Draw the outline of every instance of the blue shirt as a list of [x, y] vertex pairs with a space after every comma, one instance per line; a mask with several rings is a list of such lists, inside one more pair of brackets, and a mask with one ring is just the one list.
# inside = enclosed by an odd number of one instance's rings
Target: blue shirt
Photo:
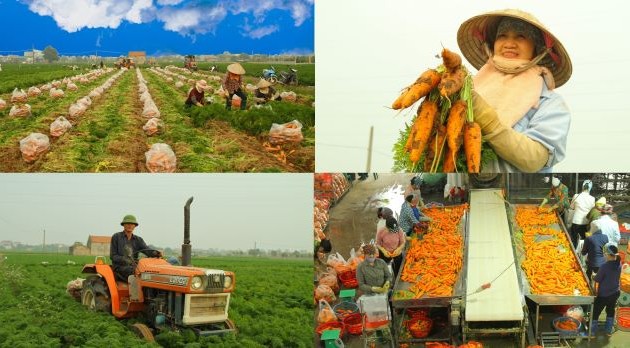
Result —
[[610, 296], [620, 291], [621, 262], [618, 260], [611, 261], [607, 261], [602, 265], [594, 278], [595, 281], [599, 283], [598, 297], [605, 297]]
[[[549, 151], [549, 156], [548, 161], [539, 172], [551, 172], [554, 165], [563, 160], [565, 156], [567, 137], [570, 126], [570, 112], [562, 97], [553, 91], [549, 90], [543, 81], [543, 85], [538, 109], [533, 108], [528, 111], [523, 118], [516, 123], [513, 127], [515, 131], [519, 132], [540, 143]], [[498, 159], [497, 161], [488, 163], [484, 172], [521, 172], [518, 169], [502, 159]]]
[[418, 223], [419, 221], [415, 216], [413, 212], [412, 208], [409, 202], [405, 201], [402, 205], [398, 222], [402, 230], [408, 235], [409, 235], [412, 229], [414, 224]]
[[600, 232], [602, 231], [597, 231], [590, 236], [586, 238], [582, 251], [582, 255], [587, 255], [587, 260], [588, 264], [591, 268], [596, 267], [601, 267], [606, 261], [603, 251], [603, 247], [608, 241], [608, 237]]

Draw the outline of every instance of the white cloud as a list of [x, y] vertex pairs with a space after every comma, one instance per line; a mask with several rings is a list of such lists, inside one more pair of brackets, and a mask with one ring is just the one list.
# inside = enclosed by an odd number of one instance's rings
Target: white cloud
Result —
[[[254, 38], [260, 38], [279, 31], [280, 27], [268, 18], [269, 13], [276, 10], [289, 12], [296, 27], [312, 16], [314, 0], [219, 0], [210, 4], [189, 2], [182, 0], [117, 0], [19, 0], [27, 5], [31, 11], [43, 16], [51, 16], [60, 28], [69, 32], [75, 32], [85, 28], [118, 28], [123, 21], [137, 24], [150, 22], [156, 20], [162, 22], [165, 30], [173, 31], [185, 36], [189, 36], [194, 39], [194, 35], [214, 32], [220, 23], [230, 14], [234, 15], [245, 14], [244, 36]], [[247, 24], [247, 19], [253, 18], [253, 25]]]
[[185, 0], [157, 0], [157, 3], [162, 6], [174, 6], [179, 4], [183, 2]]
[[258, 39], [271, 34], [279, 30], [279, 27], [276, 25], [269, 25], [271, 26], [267, 26], [261, 27], [245, 32], [244, 36], [246, 36], [254, 39]]
[[191, 37], [195, 34], [204, 34], [209, 32], [213, 32], [220, 22], [226, 17], [227, 13], [223, 7], [218, 6], [213, 8], [201, 8], [197, 7], [183, 8], [173, 8], [167, 7], [160, 9], [157, 13], [157, 18], [164, 23], [164, 29], [180, 33]]
[[59, 27], [69, 32], [75, 32], [84, 28], [117, 28], [123, 20], [135, 20], [139, 18], [139, 14], [143, 9], [151, 6], [151, 0], [125, 0], [119, 1], [107, 0], [26, 0], [30, 10], [40, 15], [53, 17]]
[[245, 0], [239, 0], [237, 1], [230, 1], [226, 3], [232, 13], [236, 14], [245, 13], [252, 13], [256, 19], [257, 24], [265, 20], [265, 15], [272, 10], [280, 10], [289, 11], [294, 21], [295, 26], [299, 26], [312, 15], [311, 10], [314, 0], [261, 0], [257, 1]]

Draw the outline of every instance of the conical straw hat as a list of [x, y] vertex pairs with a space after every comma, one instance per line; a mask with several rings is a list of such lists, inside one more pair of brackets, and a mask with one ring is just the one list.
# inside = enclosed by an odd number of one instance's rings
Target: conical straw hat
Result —
[[483, 47], [484, 41], [489, 42], [493, 41], [496, 34], [496, 30], [499, 22], [502, 17], [510, 17], [522, 20], [540, 29], [543, 34], [543, 38], [547, 47], [551, 46], [552, 50], [543, 60], [541, 63], [549, 68], [553, 75], [556, 87], [559, 87], [568, 81], [572, 73], [572, 66], [570, 58], [562, 43], [540, 22], [532, 15], [524, 11], [513, 9], [505, 9], [507, 10], [492, 11], [471, 18], [465, 21], [458, 30], [457, 39], [459, 47], [465, 58], [478, 70], [487, 62], [488, 58]]
[[238, 63], [233, 63], [229, 65], [228, 64], [227, 69], [228, 71], [234, 74], [241, 75], [245, 74], [245, 69]]

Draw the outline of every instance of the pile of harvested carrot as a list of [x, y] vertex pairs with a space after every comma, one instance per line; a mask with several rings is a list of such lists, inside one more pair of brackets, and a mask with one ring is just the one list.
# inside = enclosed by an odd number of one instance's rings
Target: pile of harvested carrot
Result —
[[523, 232], [523, 240], [525, 252], [525, 260], [520, 264], [528, 279], [531, 293], [536, 294], [569, 295], [575, 295], [575, 290], [579, 291], [579, 295], [589, 295], [590, 292], [579, 265], [571, 253], [572, 246], [564, 233], [560, 230], [551, 228], [550, 225], [558, 222], [556, 214], [537, 207], [517, 207], [515, 219], [519, 227]]
[[559, 329], [570, 331], [574, 331], [578, 329], [578, 325], [575, 321], [568, 319], [563, 319], [565, 320], [560, 320], [556, 322], [556, 327]]
[[472, 100], [472, 79], [466, 68], [462, 65], [462, 61], [459, 55], [444, 48], [441, 53], [443, 64], [436, 68], [427, 70], [411, 85], [405, 88], [392, 105], [392, 109], [399, 110], [408, 108], [424, 97], [424, 101], [419, 106], [404, 147], [414, 168], [420, 169], [419, 163], [423, 163], [421, 169], [426, 172], [437, 172], [439, 168], [443, 172], [453, 172], [457, 171], [456, 161], [462, 144], [468, 172], [473, 173], [478, 173], [481, 165], [481, 130], [478, 124], [473, 121]]
[[433, 297], [452, 296], [454, 286], [458, 278], [463, 262], [463, 238], [458, 227], [461, 219], [469, 205], [464, 205], [445, 208], [430, 208], [423, 211], [427, 216], [432, 218], [427, 230], [422, 239], [412, 239], [405, 258], [405, 265], [401, 274], [401, 279], [412, 284], [408, 290], [413, 293], [413, 298], [420, 298], [424, 296]]

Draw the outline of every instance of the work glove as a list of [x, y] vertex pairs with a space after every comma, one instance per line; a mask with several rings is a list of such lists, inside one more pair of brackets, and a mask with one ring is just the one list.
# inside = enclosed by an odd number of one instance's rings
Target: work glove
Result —
[[383, 284], [383, 288], [385, 291], [389, 290], [390, 286], [391, 286], [390, 281], [386, 281], [384, 285]]
[[134, 259], [133, 258], [129, 256], [125, 256], [123, 260], [126, 265], [133, 265], [134, 261]]
[[381, 287], [377, 287], [375, 286], [370, 289], [375, 293], [383, 293], [386, 291]]
[[542, 208], [548, 201], [548, 199], [546, 198], [544, 198], [541, 203], [539, 207]]
[[543, 168], [549, 158], [549, 151], [540, 143], [502, 124], [501, 123], [496, 112], [483, 98], [473, 91], [473, 101], [474, 119], [480, 126], [484, 138], [491, 146], [499, 157], [508, 162], [523, 172], [536, 172]]

